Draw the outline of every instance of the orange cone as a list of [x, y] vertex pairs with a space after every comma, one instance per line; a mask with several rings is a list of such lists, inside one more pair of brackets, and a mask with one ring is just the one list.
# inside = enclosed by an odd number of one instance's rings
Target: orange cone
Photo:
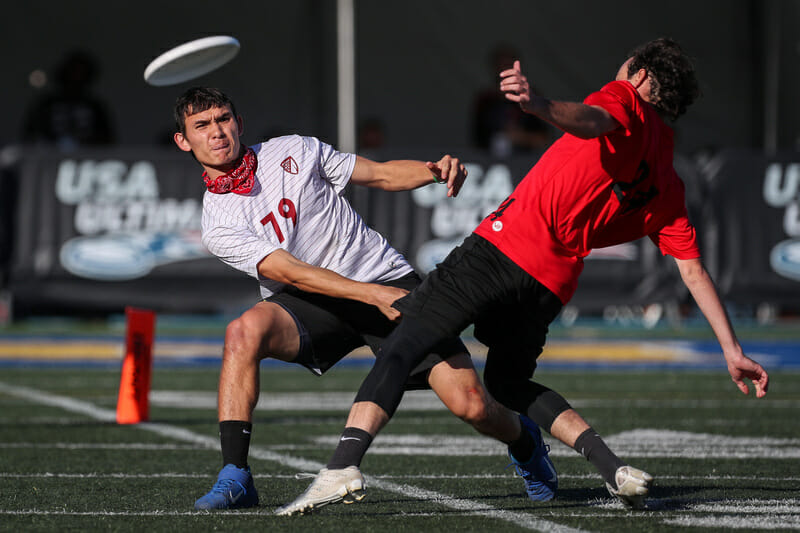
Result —
[[123, 361], [117, 408], [117, 424], [133, 424], [148, 420], [149, 414], [149, 395], [151, 380], [152, 358], [152, 348], [154, 336], [155, 316], [154, 311], [126, 307], [127, 330], [126, 335], [126, 353]]

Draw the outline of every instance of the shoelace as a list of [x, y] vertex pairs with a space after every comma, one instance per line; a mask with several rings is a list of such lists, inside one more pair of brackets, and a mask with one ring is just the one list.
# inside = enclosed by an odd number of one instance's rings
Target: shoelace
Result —
[[230, 491], [230, 489], [233, 484], [239, 485], [245, 491], [244, 485], [233, 479], [224, 479], [218, 481], [212, 488], [211, 492], [216, 493], [226, 493]]

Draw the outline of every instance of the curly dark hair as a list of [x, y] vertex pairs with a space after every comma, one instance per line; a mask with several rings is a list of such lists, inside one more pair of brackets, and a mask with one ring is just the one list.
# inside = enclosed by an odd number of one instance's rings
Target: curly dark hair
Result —
[[699, 88], [692, 62], [677, 42], [669, 38], [660, 38], [644, 44], [631, 51], [627, 57], [633, 58], [628, 67], [629, 76], [634, 74], [640, 69], [645, 69], [651, 80], [651, 98], [653, 104], [661, 115], [673, 121], [686, 112], [687, 107], [692, 104], [700, 94]]
[[185, 134], [185, 120], [186, 116], [202, 112], [215, 107], [223, 108], [229, 106], [234, 117], [237, 116], [235, 107], [231, 99], [224, 93], [218, 89], [214, 88], [200, 87], [192, 87], [184, 92], [176, 101], [174, 109], [174, 117], [177, 129], [183, 134]]

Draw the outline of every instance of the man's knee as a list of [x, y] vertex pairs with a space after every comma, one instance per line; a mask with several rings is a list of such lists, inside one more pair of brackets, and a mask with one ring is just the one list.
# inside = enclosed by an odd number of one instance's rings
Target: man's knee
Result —
[[269, 338], [272, 332], [279, 330], [277, 314], [269, 307], [251, 309], [245, 312], [239, 317], [230, 322], [226, 328], [225, 337], [224, 358], [233, 358], [260, 359], [261, 346], [270, 345]]
[[479, 426], [485, 423], [489, 417], [490, 410], [489, 405], [491, 400], [481, 385], [474, 386], [457, 388], [456, 394], [452, 395], [447, 406], [454, 415], [466, 422], [474, 426]]

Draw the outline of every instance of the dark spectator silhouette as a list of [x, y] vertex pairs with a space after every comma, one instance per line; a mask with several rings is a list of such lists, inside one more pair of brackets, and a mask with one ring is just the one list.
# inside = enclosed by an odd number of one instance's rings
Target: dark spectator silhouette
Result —
[[91, 88], [99, 74], [99, 65], [93, 56], [84, 51], [76, 50], [66, 55], [54, 72], [55, 88], [35, 102], [28, 111], [23, 128], [23, 140], [27, 143], [56, 145], [63, 149], [70, 149], [82, 146], [108, 145], [114, 142], [114, 134], [109, 114], [104, 103], [92, 93]]
[[481, 91], [475, 99], [473, 114], [473, 142], [476, 147], [488, 150], [496, 157], [506, 157], [514, 153], [528, 153], [545, 150], [550, 143], [550, 128], [544, 121], [532, 115], [524, 113], [517, 104], [506, 99], [499, 88], [499, 72], [513, 67], [513, 61], [520, 58], [519, 52], [510, 45], [502, 44], [495, 47], [490, 54], [490, 64], [492, 85]]

